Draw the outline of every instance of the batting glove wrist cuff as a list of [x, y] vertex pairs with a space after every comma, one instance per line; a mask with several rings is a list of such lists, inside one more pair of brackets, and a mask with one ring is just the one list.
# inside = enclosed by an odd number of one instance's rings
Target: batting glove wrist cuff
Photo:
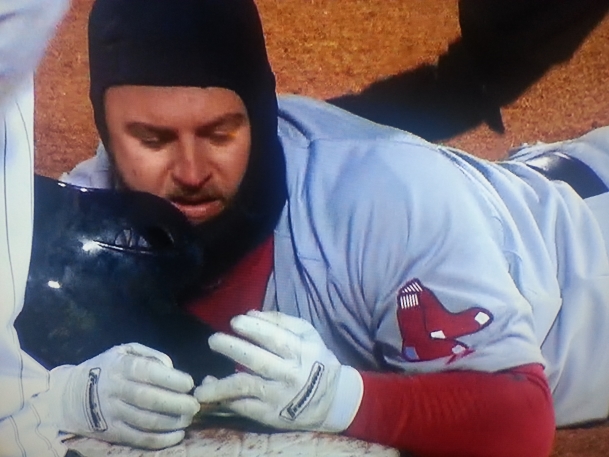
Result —
[[61, 365], [49, 371], [49, 386], [48, 390], [37, 395], [34, 400], [37, 404], [37, 408], [46, 419], [51, 421], [61, 432], [75, 433], [71, 426], [68, 423], [70, 418], [65, 413], [66, 392], [72, 391], [73, 386], [71, 386], [72, 376], [76, 366], [72, 365]]
[[359, 372], [355, 369], [349, 366], [342, 366], [340, 371], [332, 406], [321, 428], [324, 431], [336, 433], [342, 432], [349, 427], [359, 409], [363, 395], [363, 381]]

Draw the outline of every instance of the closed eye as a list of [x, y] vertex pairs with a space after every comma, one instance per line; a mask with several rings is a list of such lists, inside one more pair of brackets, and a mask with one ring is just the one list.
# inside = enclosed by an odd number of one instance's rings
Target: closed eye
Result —
[[228, 143], [234, 139], [240, 128], [247, 124], [248, 120], [246, 116], [241, 113], [231, 113], [221, 117], [213, 122], [198, 129], [197, 131], [197, 135], [204, 138], [208, 138], [213, 143], [220, 146]]
[[159, 149], [170, 142], [175, 140], [178, 136], [171, 130], [161, 128], [138, 122], [128, 123], [126, 127], [127, 132], [133, 137], [137, 139], [142, 146], [152, 149]]

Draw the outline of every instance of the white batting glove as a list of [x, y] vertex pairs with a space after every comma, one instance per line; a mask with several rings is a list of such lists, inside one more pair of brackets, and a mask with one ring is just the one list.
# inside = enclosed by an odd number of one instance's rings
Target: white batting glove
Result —
[[240, 372], [219, 380], [208, 375], [194, 392], [195, 398], [202, 403], [218, 403], [238, 414], [278, 429], [341, 432], [350, 425], [359, 407], [363, 392], [363, 384], [360, 374], [352, 367], [341, 365], [333, 353], [326, 347], [318, 333], [308, 321], [276, 312], [251, 311], [232, 319], [231, 324], [233, 331], [244, 339], [218, 332], [209, 338], [210, 347], [246, 368], [250, 372]]
[[159, 449], [175, 445], [183, 439], [185, 433], [183, 429], [191, 423], [193, 416], [201, 409], [198, 403], [188, 392], [195, 386], [191, 376], [172, 368], [172, 361], [165, 354], [137, 343], [131, 343], [114, 347], [99, 355], [77, 366], [65, 365], [51, 370], [51, 385], [49, 391], [44, 394], [60, 430], [114, 443], [149, 449]]

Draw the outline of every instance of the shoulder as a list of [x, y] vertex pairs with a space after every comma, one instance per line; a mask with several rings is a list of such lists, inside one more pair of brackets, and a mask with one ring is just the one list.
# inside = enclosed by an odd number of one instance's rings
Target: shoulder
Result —
[[408, 132], [371, 122], [327, 103], [300, 96], [281, 96], [279, 100], [279, 134], [286, 158], [289, 186], [300, 186], [297, 194], [302, 195], [302, 191], [334, 195], [332, 203], [355, 201], [359, 203], [386, 201], [396, 198], [404, 204], [409, 200], [421, 198], [426, 201], [444, 196], [448, 198], [458, 189], [475, 187], [477, 178], [471, 172], [465, 161], [452, 152]]
[[60, 180], [69, 184], [77, 186], [100, 188], [111, 188], [114, 181], [112, 167], [106, 151], [100, 141], [96, 153], [96, 155], [76, 165], [72, 170], [61, 175]]
[[[382, 245], [389, 250], [384, 254], [391, 255], [397, 245], [405, 246], [413, 241], [422, 242], [447, 237], [443, 234], [446, 227], [466, 231], [470, 221], [475, 221], [478, 228], [488, 230], [496, 228], [492, 222], [494, 211], [484, 190], [484, 179], [470, 169], [467, 161], [453, 152], [403, 131], [375, 124], [324, 103], [300, 97], [291, 97], [281, 101], [284, 133], [280, 134], [286, 157], [290, 212], [290, 231], [305, 233], [314, 243], [325, 242], [330, 246], [346, 248], [345, 240], [359, 245], [363, 251], [372, 240], [393, 240]], [[384, 251], [377, 246], [375, 255]]]
[[[408, 132], [369, 121], [325, 102], [301, 96], [290, 95], [279, 97], [279, 134], [285, 153], [289, 172], [305, 171], [309, 174], [315, 169], [316, 176], [326, 176], [334, 174], [334, 179], [343, 180], [352, 178], [359, 172], [366, 175], [361, 177], [362, 184], [371, 183], [381, 176], [391, 179], [392, 175], [399, 180], [403, 180], [409, 185], [423, 172], [442, 173], [444, 169], [452, 172], [458, 168], [448, 154], [436, 145]], [[345, 175], [346, 170], [351, 174]]]
[[299, 134], [310, 141], [348, 139], [401, 138], [421, 139], [407, 132], [387, 126], [375, 123], [323, 101], [296, 95], [282, 95], [278, 97], [280, 134], [285, 133]]

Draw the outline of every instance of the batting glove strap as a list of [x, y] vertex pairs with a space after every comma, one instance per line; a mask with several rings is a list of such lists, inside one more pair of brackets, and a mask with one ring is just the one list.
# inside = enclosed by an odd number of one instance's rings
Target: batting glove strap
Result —
[[63, 403], [66, 390], [72, 371], [75, 367], [71, 365], [64, 365], [52, 369], [49, 373], [49, 387], [47, 391], [42, 392], [33, 398], [33, 402], [36, 406], [36, 408], [45, 420], [49, 421], [61, 430], [66, 432], [70, 428], [67, 424], [67, 418], [64, 412], [65, 408]]
[[321, 427], [322, 431], [337, 433], [341, 432], [347, 429], [355, 417], [359, 409], [363, 395], [363, 381], [359, 372], [355, 369], [349, 366], [342, 366], [340, 371], [335, 393], [332, 405], [324, 422]]

